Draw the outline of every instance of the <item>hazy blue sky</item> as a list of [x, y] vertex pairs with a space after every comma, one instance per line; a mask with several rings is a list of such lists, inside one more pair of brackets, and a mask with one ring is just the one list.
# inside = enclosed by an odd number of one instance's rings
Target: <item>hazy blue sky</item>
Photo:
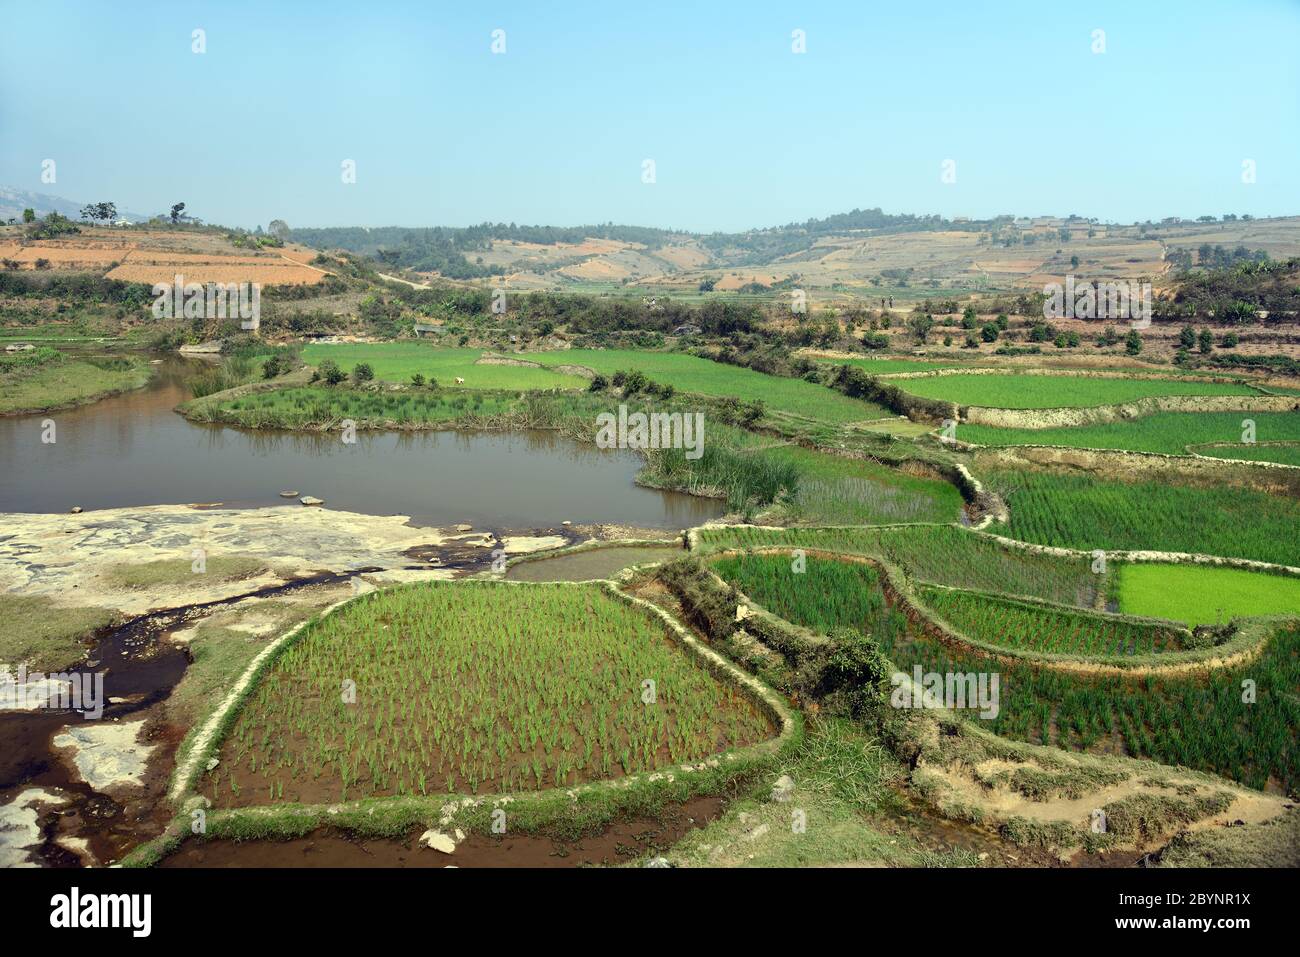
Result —
[[[462, 225], [486, 220], [565, 225], [607, 221], [706, 230], [770, 225], [862, 207], [951, 216], [1069, 213], [1126, 221], [1209, 213], [1300, 214], [1300, 2], [1293, 0], [989, 3], [963, 2], [585, 2], [581, 3], [79, 2], [0, 0], [0, 184], [151, 213], [180, 200], [204, 220], [249, 226], [282, 217], [292, 225]], [[42, 159], [57, 161], [57, 184], [40, 182]], [[206, 30], [206, 54], [190, 52], [194, 28]], [[492, 30], [506, 31], [506, 54], [491, 53]], [[1257, 162], [1257, 183], [1242, 183], [1242, 160]], [[806, 30], [807, 53], [791, 53], [794, 29]], [[344, 159], [356, 161], [357, 183], [340, 182]], [[941, 183], [943, 160], [956, 160], [956, 183]], [[655, 160], [657, 183], [642, 183], [642, 161]], [[1106, 53], [1092, 53], [1095, 29], [1105, 30]]]

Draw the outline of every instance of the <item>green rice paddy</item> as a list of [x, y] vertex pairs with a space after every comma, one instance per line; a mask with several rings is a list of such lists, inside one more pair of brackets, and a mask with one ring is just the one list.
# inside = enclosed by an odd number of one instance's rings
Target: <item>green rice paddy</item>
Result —
[[216, 803], [231, 806], [287, 801], [319, 803], [373, 796], [528, 791], [653, 770], [757, 742], [771, 734], [770, 722], [747, 697], [700, 667], [669, 638], [665, 625], [596, 585], [433, 582], [369, 594], [310, 627], [272, 666], [251, 694], [227, 736], [219, 764], [202, 787]]
[[1064, 428], [1036, 429], [1001, 428], [975, 424], [959, 424], [956, 434], [961, 441], [980, 445], [999, 446], [1044, 445], [1151, 452], [1178, 455], [1187, 454], [1189, 446], [1211, 443], [1237, 443], [1232, 448], [1199, 450], [1204, 454], [1267, 461], [1279, 461], [1289, 453], [1294, 458], [1295, 448], [1241, 444], [1244, 420], [1254, 422], [1257, 442], [1300, 441], [1300, 413], [1221, 412], [1217, 413], [1159, 413], [1124, 421]]
[[1207, 395], [1256, 395], [1257, 391], [1246, 385], [1174, 379], [1157, 380], [1021, 374], [953, 375], [892, 380], [893, 384], [914, 395], [953, 402], [963, 406], [1028, 409], [1084, 407], [1121, 403], [1154, 396]]
[[1115, 591], [1120, 609], [1127, 613], [1182, 621], [1192, 625], [1222, 623], [1237, 617], [1282, 614], [1300, 617], [1300, 578], [1254, 572], [1236, 568], [1212, 566], [1138, 563], [1121, 565], [1117, 570]]

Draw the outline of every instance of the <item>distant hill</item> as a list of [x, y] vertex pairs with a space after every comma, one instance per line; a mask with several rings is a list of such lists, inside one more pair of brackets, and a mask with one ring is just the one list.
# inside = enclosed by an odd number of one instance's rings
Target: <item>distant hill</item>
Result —
[[[38, 216], [43, 216], [51, 212], [55, 212], [73, 219], [79, 219], [81, 210], [87, 203], [49, 194], [38, 193], [19, 189], [14, 187], [0, 186], [0, 222], [6, 222], [11, 218], [21, 220], [24, 209], [32, 207]], [[119, 217], [135, 222], [147, 221], [150, 217], [146, 215], [119, 209]]]

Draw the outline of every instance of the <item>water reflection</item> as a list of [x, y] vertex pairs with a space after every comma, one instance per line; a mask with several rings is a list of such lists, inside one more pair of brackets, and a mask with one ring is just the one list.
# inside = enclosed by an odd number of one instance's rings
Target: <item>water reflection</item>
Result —
[[149, 389], [49, 416], [57, 423], [57, 442], [41, 444], [41, 415], [0, 419], [0, 511], [64, 512], [76, 504], [88, 509], [164, 503], [219, 502], [233, 506], [282, 505], [281, 488], [325, 498], [328, 507], [377, 514], [408, 514], [419, 524], [467, 523], [498, 527], [550, 527], [565, 521], [622, 523], [674, 529], [698, 524], [720, 513], [718, 502], [640, 488], [632, 483], [641, 461], [635, 453], [600, 450], [550, 433], [360, 432], [356, 444], [343, 444], [338, 434], [247, 431], [188, 423], [172, 410], [190, 396], [184, 384], [197, 364], [168, 359]]

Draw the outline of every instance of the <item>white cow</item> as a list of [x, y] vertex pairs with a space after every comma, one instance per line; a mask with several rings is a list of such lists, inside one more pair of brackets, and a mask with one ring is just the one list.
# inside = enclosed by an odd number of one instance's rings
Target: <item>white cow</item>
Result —
[[456, 377], [454, 381], [456, 385], [463, 385], [465, 382], [464, 378], [460, 377]]

